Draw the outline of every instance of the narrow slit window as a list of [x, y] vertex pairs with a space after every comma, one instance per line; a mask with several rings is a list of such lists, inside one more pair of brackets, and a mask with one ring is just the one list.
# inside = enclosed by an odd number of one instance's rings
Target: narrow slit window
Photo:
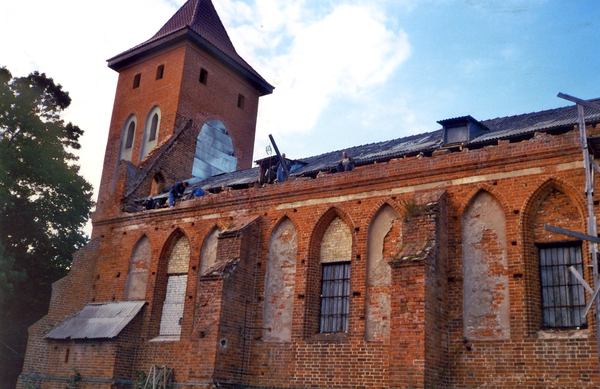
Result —
[[129, 124], [126, 137], [125, 149], [128, 149], [132, 147], [134, 138], [135, 128], [135, 124], [133, 121]]
[[245, 97], [241, 94], [240, 95], [239, 93], [238, 98], [237, 106], [242, 109], [244, 108], [245, 101]]
[[200, 71], [199, 82], [205, 85], [207, 84], [208, 71], [206, 69], [202, 68], [201, 69]]
[[134, 76], [133, 85], [133, 89], [139, 88], [141, 79], [141, 74], [137, 74]]
[[164, 64], [157, 67], [156, 77], [156, 80], [159, 80], [163, 78], [164, 72]]
[[322, 263], [322, 283], [321, 298], [320, 321], [320, 333], [348, 332], [349, 307], [350, 303], [350, 262], [334, 262], [332, 263]]
[[152, 116], [150, 132], [149, 136], [149, 140], [150, 142], [155, 140], [156, 138], [158, 126], [158, 114], [156, 113]]
[[581, 317], [586, 305], [584, 288], [568, 268], [572, 266], [582, 275], [584, 275], [581, 246], [566, 246], [544, 247], [540, 248], [540, 271], [543, 323], [543, 328], [587, 328], [586, 317]]

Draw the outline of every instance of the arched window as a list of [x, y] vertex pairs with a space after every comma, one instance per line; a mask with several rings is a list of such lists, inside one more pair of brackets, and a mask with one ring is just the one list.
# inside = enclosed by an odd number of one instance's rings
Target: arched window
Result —
[[157, 195], [162, 193], [165, 186], [165, 180], [162, 174], [159, 172], [154, 175], [152, 182], [150, 195]]
[[123, 128], [121, 140], [121, 145], [120, 150], [119, 159], [131, 161], [132, 155], [133, 146], [135, 137], [135, 133], [137, 122], [135, 115], [130, 115], [125, 124]]
[[146, 119], [146, 123], [145, 127], [143, 140], [142, 147], [140, 155], [140, 160], [146, 157], [156, 146], [158, 142], [158, 136], [160, 125], [161, 112], [159, 107], [155, 106], [149, 113]]
[[183, 317], [185, 298], [187, 283], [190, 254], [190, 247], [187, 237], [181, 235], [173, 245], [168, 256], [167, 277], [166, 289], [160, 322], [159, 336], [162, 337], [180, 336]]
[[340, 217], [335, 217], [328, 226], [323, 236], [320, 249], [320, 259], [322, 270], [319, 332], [324, 333], [347, 332], [349, 323], [350, 291], [350, 275], [352, 248], [352, 235], [350, 229]]
[[582, 285], [568, 269], [573, 266], [583, 277], [588, 278], [589, 257], [583, 256], [582, 241], [544, 230], [549, 225], [583, 233], [585, 232], [585, 222], [577, 205], [557, 182], [549, 182], [539, 188], [528, 204], [527, 217], [527, 229], [533, 232], [533, 240], [526, 245], [528, 256], [528, 269], [530, 276], [533, 294], [538, 296], [539, 302], [533, 308], [533, 313], [542, 329], [574, 329], [587, 327], [586, 317], [581, 317], [586, 305], [586, 296]]

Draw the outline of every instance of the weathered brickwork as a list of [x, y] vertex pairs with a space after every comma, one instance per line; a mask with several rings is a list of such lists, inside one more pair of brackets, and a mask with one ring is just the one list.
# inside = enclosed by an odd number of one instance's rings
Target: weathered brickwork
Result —
[[[584, 232], [583, 176], [575, 131], [563, 135], [538, 137], [523, 142], [420, 159], [411, 158], [358, 168], [353, 172], [329, 175], [310, 181], [291, 181], [278, 185], [227, 192], [187, 202], [175, 207], [95, 221], [93, 255], [85, 262], [75, 262], [72, 274], [60, 283], [76, 282], [84, 289], [70, 302], [71, 290], [55, 289], [50, 314], [33, 328], [31, 344], [37, 358], [64, 364], [66, 343], [55, 346], [42, 338], [43, 333], [88, 302], [117, 301], [124, 298], [132, 250], [144, 235], [151, 241], [146, 306], [141, 313], [134, 356], [125, 363], [132, 369], [146, 370], [153, 364], [173, 366], [177, 383], [225, 382], [268, 387], [358, 388], [363, 387], [446, 387], [450, 388], [495, 387], [596, 387], [599, 383], [593, 315], [589, 314], [587, 330], [547, 331], [541, 328], [539, 261], [535, 243], [566, 240], [543, 231], [545, 223]], [[482, 195], [505, 215], [506, 248], [497, 238], [499, 227], [476, 229], [482, 232], [480, 246], [488, 239], [499, 242], [490, 254], [499, 270], [504, 269], [510, 314], [506, 332], [493, 318], [489, 334], [485, 333], [488, 323], [480, 322], [481, 336], [465, 336], [465, 273], [463, 258], [464, 224]], [[318, 334], [321, 244], [334, 219], [344, 222], [351, 237], [352, 270], [349, 331], [341, 334]], [[266, 280], [272, 234], [284, 218], [293, 224], [298, 239], [291, 324], [286, 342], [265, 341]], [[183, 234], [188, 238], [190, 257], [180, 341], [151, 342], [158, 334], [166, 283], [168, 254]], [[386, 286], [369, 280], [369, 231], [383, 211], [391, 212], [379, 246], [390, 272], [389, 342], [368, 327], [369, 289]], [[222, 230], [212, 274], [200, 275], [202, 253], [216, 227]], [[67, 366], [59, 370], [28, 357], [24, 378], [36, 371], [53, 377], [70, 375]], [[438, 207], [420, 217], [404, 218], [404, 203], [414, 201], [424, 203], [433, 201]], [[107, 367], [93, 372], [78, 366], [84, 378], [114, 379], [116, 375]], [[237, 221], [255, 215], [246, 228], [237, 227]], [[492, 297], [484, 307], [502, 312]], [[435, 185], [437, 195], [421, 187]]]
[[341, 218], [337, 217], [331, 222], [327, 228], [321, 242], [320, 251], [320, 261], [325, 263], [343, 261], [350, 261], [352, 252], [352, 236], [349, 229]]
[[[132, 200], [146, 197], [190, 176], [197, 136], [206, 120], [219, 120], [228, 128], [240, 169], [250, 167], [259, 92], [253, 84], [200, 48], [183, 39], [121, 67], [91, 242], [76, 253], [70, 274], [54, 284], [49, 314], [31, 327], [27, 355], [18, 388], [65, 388], [77, 370], [81, 376], [80, 388], [132, 388], [138, 370], [147, 372], [152, 365], [172, 367], [176, 387], [368, 389], [372, 388], [596, 388], [600, 386], [595, 320], [592, 312], [580, 328], [544, 328], [540, 268], [540, 247], [574, 241], [543, 229], [547, 224], [585, 233], [586, 213], [582, 156], [577, 128], [504, 140], [479, 148], [458, 147], [360, 166], [348, 172], [293, 179], [281, 184], [237, 188], [178, 203], [175, 207], [125, 213]], [[147, 303], [116, 337], [108, 339], [48, 339], [43, 336], [88, 304], [114, 302], [140, 299]], [[347, 332], [320, 333], [322, 266], [338, 261], [350, 262], [351, 270]], [[162, 112], [157, 147], [140, 161], [144, 122], [154, 106]], [[132, 113], [138, 119], [131, 161], [117, 161], [124, 123]], [[591, 285], [589, 245], [582, 241], [584, 278]], [[157, 66], [165, 65], [163, 78], [155, 79]], [[245, 95], [245, 108], [237, 107], [237, 95]], [[208, 72], [206, 82], [198, 82], [201, 68]], [[139, 88], [132, 88], [135, 75], [141, 75]]]

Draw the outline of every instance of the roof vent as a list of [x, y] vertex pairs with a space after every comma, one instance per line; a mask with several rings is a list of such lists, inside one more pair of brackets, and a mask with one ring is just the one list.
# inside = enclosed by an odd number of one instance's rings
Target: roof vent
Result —
[[438, 121], [443, 127], [443, 136], [444, 146], [449, 145], [460, 144], [468, 142], [479, 136], [489, 129], [469, 115], [455, 118]]

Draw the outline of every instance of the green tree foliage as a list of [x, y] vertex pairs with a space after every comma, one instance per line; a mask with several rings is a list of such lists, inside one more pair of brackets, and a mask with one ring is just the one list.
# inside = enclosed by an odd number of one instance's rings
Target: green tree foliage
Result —
[[70, 95], [44, 74], [35, 72], [26, 77], [15, 78], [6, 68], [0, 68], [0, 367], [0, 382], [14, 388], [16, 378], [20, 372], [27, 341], [27, 328], [47, 313], [52, 283], [67, 274], [72, 260], [72, 253], [88, 241], [83, 231], [93, 205], [91, 185], [80, 175], [73, 150], [80, 148], [79, 139], [83, 132], [80, 128], [62, 120], [60, 115], [71, 103]]

